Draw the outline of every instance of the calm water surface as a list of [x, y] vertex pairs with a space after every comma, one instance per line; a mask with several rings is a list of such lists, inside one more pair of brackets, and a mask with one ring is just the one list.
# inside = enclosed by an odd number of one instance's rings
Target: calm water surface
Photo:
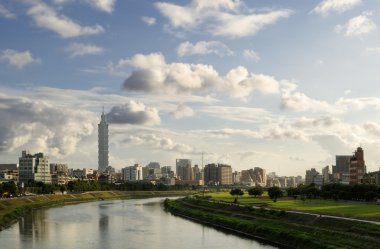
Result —
[[271, 246], [261, 244], [255, 241], [224, 233], [216, 230], [172, 215], [163, 211], [162, 204], [164, 198], [154, 198], [150, 199], [102, 201], [37, 210], [23, 218], [11, 227], [0, 232], [0, 248], [50, 249], [87, 248], [112, 249], [131, 248], [165, 248], [169, 249], [222, 248], [276, 248]]

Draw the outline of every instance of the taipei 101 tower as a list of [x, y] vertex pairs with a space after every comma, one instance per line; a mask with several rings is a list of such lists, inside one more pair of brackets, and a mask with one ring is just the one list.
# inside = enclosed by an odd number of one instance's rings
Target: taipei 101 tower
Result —
[[108, 125], [104, 112], [104, 107], [103, 110], [100, 123], [98, 125], [98, 169], [100, 172], [104, 172], [108, 166]]

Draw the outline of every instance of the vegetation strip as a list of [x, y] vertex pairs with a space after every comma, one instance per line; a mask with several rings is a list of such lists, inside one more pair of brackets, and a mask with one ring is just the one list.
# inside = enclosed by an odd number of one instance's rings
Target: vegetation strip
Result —
[[75, 194], [40, 196], [42, 195], [23, 197], [25, 198], [4, 199], [0, 200], [0, 206], [5, 208], [0, 209], [0, 231], [8, 227], [28, 212], [35, 209], [52, 206], [85, 202], [110, 199], [133, 199], [157, 197], [180, 196], [191, 194], [191, 192], [187, 191], [118, 191], [99, 191], [95, 192], [88, 192]]
[[378, 248], [380, 241], [380, 226], [376, 225], [344, 220], [345, 221], [339, 221], [327, 218], [312, 217], [308, 215], [292, 214], [282, 211], [259, 209], [254, 209], [248, 206], [243, 207], [226, 203], [219, 203], [209, 202], [200, 198], [187, 198], [178, 200], [165, 200], [165, 209], [174, 214], [188, 217], [209, 223], [217, 228], [221, 226], [227, 228], [263, 238], [267, 240], [286, 245], [289, 247], [308, 248]]

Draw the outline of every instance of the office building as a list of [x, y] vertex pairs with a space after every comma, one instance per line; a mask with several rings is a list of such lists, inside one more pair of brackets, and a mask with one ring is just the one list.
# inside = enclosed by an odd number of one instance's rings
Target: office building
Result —
[[363, 175], [366, 174], [366, 168], [364, 158], [364, 152], [362, 148], [358, 147], [353, 156], [351, 157], [349, 167], [350, 180], [349, 183], [352, 184], [358, 184], [362, 183]]
[[51, 178], [50, 169], [47, 156], [46, 158], [43, 153], [38, 153], [33, 155], [26, 151], [22, 151], [22, 155], [19, 159], [19, 184], [25, 184], [30, 180], [39, 181], [45, 183], [51, 183]]
[[108, 155], [109, 157], [108, 146], [108, 124], [103, 110], [100, 123], [98, 125], [98, 170], [101, 172], [105, 172], [107, 167], [109, 166]]
[[143, 171], [141, 166], [137, 164], [136, 164], [133, 166], [126, 167], [122, 169], [122, 179], [125, 181], [136, 181], [143, 180]]
[[192, 173], [191, 175], [192, 168], [191, 170], [191, 160], [189, 159], [176, 159], [176, 171], [177, 177], [181, 179], [182, 180], [192, 180], [191, 177]]

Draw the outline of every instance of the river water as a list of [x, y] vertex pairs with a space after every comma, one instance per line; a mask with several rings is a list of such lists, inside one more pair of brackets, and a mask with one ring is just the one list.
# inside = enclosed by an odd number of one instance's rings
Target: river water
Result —
[[179, 249], [214, 248], [234, 248], [238, 249], [245, 248], [276, 248], [271, 246], [261, 244], [253, 240], [242, 238], [213, 229], [172, 215], [163, 211], [162, 203], [165, 198], [153, 198], [149, 199], [115, 200], [85, 203], [35, 210], [7, 229], [0, 232], [0, 248], [15, 249], [21, 248], [30, 249], [119, 249], [127, 248], [132, 249], [153, 249], [158, 248]]

